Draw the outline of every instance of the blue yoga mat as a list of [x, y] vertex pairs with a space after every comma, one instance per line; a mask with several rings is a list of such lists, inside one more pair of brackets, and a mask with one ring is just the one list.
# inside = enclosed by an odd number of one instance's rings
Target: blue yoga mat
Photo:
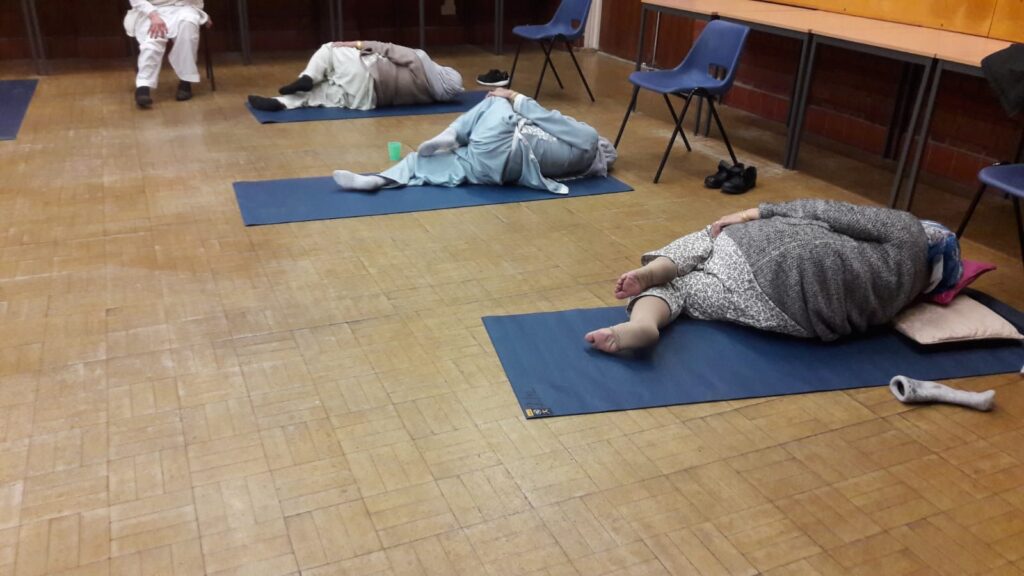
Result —
[[569, 188], [569, 194], [564, 196], [517, 186], [491, 186], [473, 185], [456, 187], [422, 186], [388, 189], [372, 192], [341, 191], [331, 177], [308, 178], [234, 183], [236, 198], [246, 226], [380, 215], [506, 203], [576, 197], [630, 191], [630, 186], [612, 177], [582, 179], [565, 182]]
[[33, 79], [29, 80], [0, 80], [0, 140], [12, 140], [16, 138], [39, 80]]
[[[1014, 341], [992, 341], [924, 348], [888, 328], [831, 343], [782, 336], [727, 323], [682, 319], [663, 331], [661, 341], [651, 349], [615, 356], [595, 351], [582, 339], [588, 331], [626, 321], [625, 309], [616, 307], [521, 315], [484, 317], [483, 321], [513, 389], [527, 418], [591, 413], [887, 385], [892, 376], [901, 374], [920, 379], [932, 380], [1017, 372], [1024, 362], [1024, 346]], [[1024, 314], [986, 296], [971, 294], [1020, 328], [1024, 328]]]
[[450, 102], [416, 105], [387, 107], [370, 110], [356, 110], [334, 107], [301, 108], [272, 112], [255, 110], [246, 102], [246, 107], [261, 124], [355, 119], [385, 117], [459, 113], [466, 112], [486, 97], [487, 91], [469, 91], [463, 93], [456, 99]]

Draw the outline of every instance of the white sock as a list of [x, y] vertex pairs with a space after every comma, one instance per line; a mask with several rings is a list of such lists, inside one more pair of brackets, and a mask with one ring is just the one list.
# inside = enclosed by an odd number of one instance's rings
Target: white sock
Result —
[[933, 381], [921, 381], [902, 376], [896, 376], [890, 382], [890, 389], [896, 398], [903, 403], [938, 402], [960, 405], [982, 411], [991, 411], [994, 399], [995, 391], [973, 392], [956, 389]]
[[458, 147], [456, 133], [453, 128], [448, 127], [440, 134], [422, 143], [418, 149], [418, 154], [422, 156], [431, 156], [450, 151]]
[[365, 176], [344, 170], [337, 170], [333, 172], [333, 180], [342, 188], [348, 190], [369, 191], [381, 189], [387, 182], [383, 177], [376, 175]]

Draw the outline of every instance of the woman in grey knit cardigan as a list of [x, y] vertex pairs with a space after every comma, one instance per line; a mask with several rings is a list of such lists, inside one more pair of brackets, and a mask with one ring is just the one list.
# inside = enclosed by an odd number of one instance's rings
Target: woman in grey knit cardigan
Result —
[[929, 286], [928, 238], [920, 220], [907, 212], [824, 200], [802, 200], [766, 205], [726, 216], [703, 230], [678, 239], [661, 250], [643, 255], [641, 268], [623, 274], [616, 283], [615, 294], [618, 299], [628, 299], [629, 322], [589, 332], [585, 338], [594, 347], [607, 353], [651, 345], [659, 339], [659, 330], [683, 313], [693, 318], [728, 321], [800, 337], [814, 337], [828, 341], [887, 322]]

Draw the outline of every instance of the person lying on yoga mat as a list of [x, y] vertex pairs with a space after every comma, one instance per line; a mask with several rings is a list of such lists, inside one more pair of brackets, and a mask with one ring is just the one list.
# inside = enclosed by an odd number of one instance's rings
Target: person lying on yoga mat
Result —
[[350, 190], [376, 190], [382, 188], [425, 185], [458, 186], [465, 183], [492, 185], [512, 184], [559, 194], [568, 194], [568, 187], [554, 178], [605, 176], [617, 157], [614, 146], [590, 126], [558, 112], [545, 109], [532, 99], [508, 89], [498, 88], [480, 103], [462, 115], [440, 134], [420, 145], [417, 152], [408, 154], [401, 162], [378, 174], [362, 175], [343, 170], [334, 171], [334, 179], [342, 188]]
[[362, 110], [384, 107], [451, 101], [464, 91], [461, 75], [452, 68], [438, 65], [423, 51], [394, 44], [370, 41], [324, 43], [314, 54], [297, 80], [278, 89], [281, 96], [272, 98], [250, 95], [247, 100], [254, 109], [265, 111], [276, 111], [305, 107], [339, 107]]
[[703, 320], [723, 320], [774, 332], [829, 341], [885, 323], [924, 292], [938, 292], [956, 285], [962, 273], [956, 236], [939, 223], [921, 220], [903, 211], [823, 200], [808, 199], [782, 203], [769, 203], [724, 217], [704, 229], [678, 239], [662, 249], [642, 256], [643, 267], [621, 275], [613, 292], [618, 299], [628, 299], [629, 322], [586, 333], [585, 340], [600, 351], [613, 352], [652, 345], [659, 339], [659, 331], [682, 314]]

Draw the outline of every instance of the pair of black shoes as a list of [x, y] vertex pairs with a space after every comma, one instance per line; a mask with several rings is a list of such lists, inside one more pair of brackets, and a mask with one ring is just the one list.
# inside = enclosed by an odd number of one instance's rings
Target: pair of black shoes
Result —
[[736, 195], [745, 193], [756, 186], [757, 169], [753, 166], [745, 166], [741, 162], [734, 165], [727, 164], [724, 160], [719, 163], [718, 172], [705, 178], [705, 188], [720, 189], [723, 193]]
[[[151, 94], [151, 89], [146, 86], [141, 86], [136, 88], [135, 95], [135, 102], [139, 108], [151, 108], [153, 101]], [[192, 98], [191, 83], [183, 80], [179, 82], [176, 92], [176, 101], [185, 101]]]

